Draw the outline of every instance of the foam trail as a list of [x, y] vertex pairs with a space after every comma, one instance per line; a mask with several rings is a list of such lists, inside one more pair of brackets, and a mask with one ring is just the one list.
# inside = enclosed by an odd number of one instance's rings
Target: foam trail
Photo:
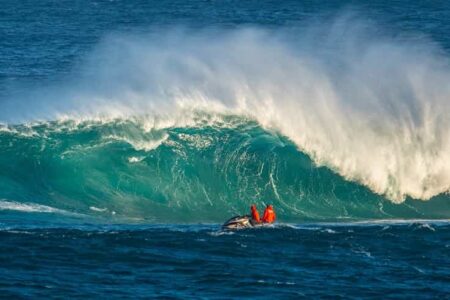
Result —
[[48, 206], [31, 203], [23, 203], [12, 201], [10, 201], [0, 200], [0, 210], [9, 210], [22, 212], [43, 213], [53, 213], [66, 214], [70, 214], [72, 213], [66, 211]]
[[[350, 180], [362, 183], [378, 194], [382, 194], [395, 202], [402, 202], [407, 196], [425, 200], [450, 190], [450, 84], [450, 70], [447, 56], [434, 45], [414, 43], [376, 35], [370, 27], [359, 21], [344, 18], [327, 25], [315, 25], [303, 30], [266, 30], [255, 28], [203, 31], [175, 30], [156, 35], [136, 36], [114, 35], [105, 39], [79, 71], [80, 77], [68, 86], [40, 92], [48, 101], [42, 110], [37, 109], [31, 113], [46, 118], [66, 117], [83, 119], [145, 116], [152, 125], [155, 119], [168, 120], [167, 126], [190, 126], [194, 110], [249, 116], [267, 128], [279, 131], [312, 157], [318, 165], [326, 165]], [[55, 105], [52, 99], [62, 99], [61, 104]], [[148, 146], [135, 144], [140, 149]]]

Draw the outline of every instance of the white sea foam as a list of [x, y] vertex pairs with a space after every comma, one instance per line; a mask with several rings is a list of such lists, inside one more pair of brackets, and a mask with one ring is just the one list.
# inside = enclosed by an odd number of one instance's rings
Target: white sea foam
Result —
[[131, 156], [133, 157], [129, 157], [128, 160], [131, 163], [135, 163], [140, 162], [144, 159], [146, 158], [144, 157], [139, 157]]
[[313, 227], [319, 225], [324, 227], [329, 226], [343, 227], [352, 226], [383, 226], [383, 230], [389, 229], [391, 225], [402, 225], [421, 224], [421, 226], [425, 224], [425, 227], [430, 224], [437, 225], [435, 226], [443, 225], [447, 225], [450, 223], [450, 219], [372, 219], [374, 220], [354, 221], [349, 220], [344, 222], [333, 222], [313, 223]]
[[[112, 135], [105, 136], [104, 139], [107, 139], [121, 141], [128, 143], [130, 145], [136, 150], [140, 151], [140, 150], [148, 152], [157, 148], [168, 138], [168, 134], [164, 133], [160, 138], [153, 139], [155, 140], [150, 139], [138, 138], [131, 138], [126, 136]], [[130, 160], [130, 162], [136, 162], [131, 160]]]
[[[67, 85], [43, 91], [34, 91], [33, 98], [42, 97], [39, 108], [31, 107], [35, 118], [55, 118], [63, 116], [73, 119], [121, 118], [150, 115], [146, 130], [193, 124], [193, 111], [206, 111], [224, 114], [237, 114], [253, 118], [265, 127], [277, 130], [292, 140], [303, 151], [309, 154], [318, 165], [326, 165], [350, 180], [358, 181], [395, 202], [401, 202], [408, 196], [425, 200], [450, 190], [450, 70], [448, 57], [433, 43], [400, 41], [387, 37], [379, 37], [367, 24], [347, 18], [341, 18], [328, 25], [315, 25], [300, 31], [273, 31], [250, 28], [231, 31], [217, 30], [196, 32], [175, 30], [147, 36], [114, 35], [105, 39], [86, 61], [80, 77]], [[109, 138], [123, 140], [138, 150], [150, 151], [162, 144], [166, 137], [154, 141], [113, 136]], [[15, 114], [10, 114], [4, 118], [12, 118]]]
[[93, 206], [90, 206], [89, 209], [93, 211], [100, 212], [105, 212], [109, 210], [106, 208], [101, 208]]
[[59, 209], [48, 206], [30, 203], [24, 203], [16, 202], [12, 201], [0, 200], [0, 210], [8, 210], [26, 212], [48, 213], [50, 213], [71, 214], [71, 213], [64, 210]]

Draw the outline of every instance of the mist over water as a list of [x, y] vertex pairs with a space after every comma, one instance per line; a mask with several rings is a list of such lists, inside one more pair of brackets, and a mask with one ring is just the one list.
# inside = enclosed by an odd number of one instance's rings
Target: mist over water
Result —
[[[450, 188], [450, 70], [447, 54], [432, 42], [411, 37], [380, 33], [384, 28], [345, 16], [324, 24], [312, 24], [303, 28], [267, 28], [248, 26], [232, 29], [155, 28], [148, 34], [117, 33], [106, 36], [64, 83], [33, 90], [20, 98], [1, 104], [0, 119], [14, 125], [5, 125], [0, 129], [1, 157], [4, 171], [0, 179], [6, 187], [0, 197], [14, 201], [36, 202], [64, 209], [93, 213], [116, 212], [120, 215], [161, 219], [158, 215], [177, 220], [220, 220], [224, 212], [236, 213], [246, 208], [250, 201], [261, 203], [273, 200], [288, 219], [307, 218], [330, 218], [437, 217], [438, 207], [430, 215], [408, 204], [397, 206], [390, 203], [403, 203], [407, 197], [423, 201], [439, 195], [441, 205], [447, 201]], [[21, 162], [43, 179], [44, 183], [12, 176], [19, 173], [20, 164], [6, 167], [11, 159]], [[7, 147], [15, 146], [13, 154]]]

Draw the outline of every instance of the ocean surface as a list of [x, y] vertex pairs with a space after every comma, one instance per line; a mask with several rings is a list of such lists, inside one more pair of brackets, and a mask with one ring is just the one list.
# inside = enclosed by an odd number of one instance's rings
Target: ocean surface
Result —
[[[60, 0], [26, 1], [1, 0], [0, 11], [0, 243], [0, 299], [91, 298], [221, 298], [259, 298], [444, 299], [450, 296], [450, 36], [450, 5], [445, 1], [413, 3], [409, 1], [129, 1]], [[277, 224], [265, 228], [224, 231], [220, 225], [232, 216], [246, 214], [254, 202], [261, 211], [266, 204], [273, 204], [278, 217]]]
[[281, 225], [271, 228], [242, 230], [237, 232], [223, 232], [213, 225], [109, 225], [105, 226], [79, 225], [48, 227], [32, 227], [16, 229], [3, 229], [0, 233], [2, 242], [0, 278], [0, 287], [4, 298], [127, 298], [178, 298], [189, 299], [218, 298], [222, 299], [239, 298], [263, 299], [272, 298], [297, 299], [301, 298], [356, 299], [364, 298], [447, 299], [450, 292], [449, 226], [447, 222], [394, 223]]

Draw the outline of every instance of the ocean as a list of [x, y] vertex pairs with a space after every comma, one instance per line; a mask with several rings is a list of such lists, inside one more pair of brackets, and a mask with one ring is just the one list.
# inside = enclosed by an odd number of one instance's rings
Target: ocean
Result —
[[[444, 1], [413, 3], [405, 1], [212, 1], [74, 0], [2, 1], [0, 9], [0, 272], [0, 299], [72, 298], [175, 298], [210, 299], [256, 298], [445, 299], [450, 293], [450, 59], [450, 5]], [[255, 203], [261, 212], [266, 204], [272, 204], [277, 214], [277, 223], [268, 227], [226, 231], [220, 225], [232, 216], [248, 214], [250, 205]]]

